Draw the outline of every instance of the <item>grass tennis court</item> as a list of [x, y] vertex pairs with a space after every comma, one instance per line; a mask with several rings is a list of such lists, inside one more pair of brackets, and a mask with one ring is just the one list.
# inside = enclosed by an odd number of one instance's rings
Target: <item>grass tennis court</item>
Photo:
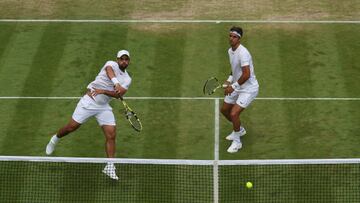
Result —
[[[177, 25], [157, 24], [159, 31], [141, 31], [145, 24], [123, 24], [15, 23], [2, 23], [0, 26], [10, 31], [2, 35], [1, 74], [2, 96], [82, 96], [86, 86], [93, 79], [105, 61], [111, 59], [119, 47], [129, 47], [133, 54], [131, 66], [129, 70], [133, 75], [133, 84], [127, 95], [135, 97], [202, 97], [202, 82], [213, 75], [224, 79], [229, 71], [226, 52], [227, 42], [224, 32], [231, 24], [181, 24]], [[249, 31], [244, 42], [253, 52], [257, 75], [261, 86], [259, 97], [358, 97], [359, 93], [358, 67], [359, 61], [355, 56], [360, 49], [356, 33], [360, 30], [359, 25], [260, 25], [244, 24]], [[357, 133], [359, 129], [360, 112], [357, 107], [360, 101], [279, 101], [258, 100], [245, 112], [243, 121], [250, 133], [244, 139], [244, 152], [233, 155], [224, 154], [227, 143], [222, 142], [220, 158], [233, 159], [274, 158], [312, 158], [355, 157], [359, 154]], [[134, 137], [123, 140], [128, 132], [125, 123], [119, 125], [118, 156], [157, 158], [163, 157], [174, 158], [208, 159], [213, 156], [214, 102], [210, 100], [165, 101], [157, 100], [131, 100], [130, 104], [133, 104], [144, 120], [145, 129], [141, 138]], [[77, 100], [0, 100], [3, 111], [2, 127], [3, 135], [1, 139], [4, 146], [14, 146], [1, 148], [2, 154], [17, 155], [43, 155], [42, 149], [50, 134], [69, 120]], [[96, 140], [99, 151], [95, 154], [82, 153], [73, 155], [102, 157], [101, 143], [103, 138], [96, 123], [86, 124], [66, 141], [76, 145]], [[231, 126], [221, 117], [221, 139], [229, 132]], [[127, 148], [139, 151], [137, 142], [144, 142], [146, 153], [129, 154]], [[198, 140], [204, 148], [195, 147], [185, 142], [190, 139]], [[36, 142], [34, 149], [17, 145], [17, 143]], [[177, 153], [170, 154], [158, 147], [156, 142], [162, 143], [161, 146]], [[202, 47], [209, 42], [213, 42], [211, 48]], [[62, 155], [68, 154], [70, 149], [64, 148]], [[180, 151], [193, 151], [191, 156]], [[262, 142], [264, 147], [257, 147]], [[16, 79], [12, 76], [16, 71]], [[75, 144], [71, 139], [78, 140]], [[22, 135], [17, 139], [13, 138]]]
[[[131, 54], [131, 64], [128, 70], [132, 75], [133, 82], [126, 96], [135, 98], [127, 101], [138, 113], [145, 128], [139, 136], [122, 117], [122, 107], [120, 103], [112, 102], [118, 122], [117, 139], [117, 157], [121, 158], [214, 160], [215, 99], [222, 96], [221, 91], [212, 98], [203, 99], [202, 86], [207, 77], [215, 76], [221, 80], [226, 79], [230, 69], [227, 52], [228, 46], [228, 29], [233, 25], [242, 26], [245, 32], [243, 43], [249, 50], [253, 57], [256, 75], [260, 85], [259, 98], [243, 114], [242, 119], [248, 133], [243, 139], [243, 149], [234, 155], [225, 152], [230, 143], [224, 139], [232, 127], [220, 114], [219, 133], [219, 160], [277, 159], [350, 158], [360, 158], [360, 100], [360, 60], [358, 56], [360, 52], [360, 25], [356, 23], [185, 23], [102, 23], [0, 22], [0, 97], [82, 97], [88, 83], [92, 81], [107, 60], [114, 60], [116, 52], [121, 49], [128, 49]], [[0, 3], [0, 19], [152, 19], [152, 15], [161, 20], [175, 19], [296, 20], [357, 20], [360, 6], [357, 1], [330, 2], [324, 1], [304, 1], [300, 4], [293, 1], [282, 2], [280, 6], [278, 1], [257, 1], [249, 6], [246, 1], [232, 6], [234, 2], [218, 3], [214, 1], [204, 2], [176, 1], [171, 4], [162, 1], [152, 4], [145, 1], [131, 2], [104, 1], [101, 6], [89, 8], [86, 1], [52, 1], [46, 2], [5, 0]], [[77, 99], [6, 99], [0, 98], [0, 155], [21, 156], [45, 156], [45, 147], [51, 135], [69, 119], [77, 103]], [[103, 133], [93, 118], [77, 131], [60, 142], [53, 156], [84, 157], [105, 157]], [[304, 193], [297, 187], [290, 187], [281, 201], [297, 193], [299, 197]], [[348, 100], [286, 100], [288, 98], [356, 98]], [[175, 186], [168, 190], [170, 196], [176, 197]], [[220, 195], [220, 202], [236, 201], [230, 197], [225, 199]], [[320, 192], [325, 189], [319, 186], [310, 188]], [[265, 192], [260, 183], [255, 189]], [[309, 183], [299, 181], [299, 188]], [[230, 8], [234, 10], [235, 16], [229, 15]], [[246, 190], [238, 193], [247, 197]], [[284, 100], [269, 100], [269, 98], [283, 98]], [[168, 99], [173, 97], [194, 99]], [[138, 97], [150, 97], [154, 99], [142, 99]], [[243, 181], [241, 176], [234, 179]], [[109, 13], [119, 13], [114, 17]], [[256, 198], [248, 198], [256, 203]], [[60, 198], [58, 202], [67, 202]], [[229, 195], [228, 190], [223, 193]]]

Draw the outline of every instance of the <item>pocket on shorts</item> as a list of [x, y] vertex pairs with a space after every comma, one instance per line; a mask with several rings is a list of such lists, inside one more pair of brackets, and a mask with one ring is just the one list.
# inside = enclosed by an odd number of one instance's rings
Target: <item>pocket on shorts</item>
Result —
[[252, 93], [240, 93], [238, 99], [237, 97], [236, 103], [243, 108], [247, 108], [252, 102], [256, 97], [258, 93], [259, 92], [254, 92]]

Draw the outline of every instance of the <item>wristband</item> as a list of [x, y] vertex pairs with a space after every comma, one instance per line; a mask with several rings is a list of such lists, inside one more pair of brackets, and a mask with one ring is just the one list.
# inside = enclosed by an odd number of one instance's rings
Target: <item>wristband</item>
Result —
[[119, 84], [120, 84], [120, 83], [116, 77], [112, 78], [111, 77], [111, 81], [115, 84], [113, 85]]
[[230, 86], [235, 90], [240, 88], [240, 87], [239, 83], [237, 81], [235, 82]]
[[227, 80], [228, 82], [232, 83], [233, 79], [233, 76], [231, 75], [230, 74]]

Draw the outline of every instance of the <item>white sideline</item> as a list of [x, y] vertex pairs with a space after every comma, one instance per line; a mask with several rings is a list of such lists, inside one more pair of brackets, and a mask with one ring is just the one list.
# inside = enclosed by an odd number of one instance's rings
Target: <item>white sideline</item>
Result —
[[214, 125], [215, 123], [214, 132], [214, 154], [213, 173], [213, 193], [214, 203], [218, 203], [219, 201], [219, 182], [218, 171], [219, 151], [219, 99], [217, 99], [215, 100], [214, 111]]
[[[258, 97], [254, 100], [275, 100], [296, 101], [308, 101], [306, 100], [313, 101], [360, 101], [360, 97]], [[223, 97], [124, 97], [125, 99], [136, 100], [214, 100], [223, 99]], [[18, 96], [1, 96], [0, 100], [24, 99], [45, 100], [69, 100], [78, 99], [81, 97], [55, 97], [57, 96], [51, 97], [34, 97], [30, 96], [26, 97], [25, 95], [24, 97]]]
[[217, 23], [215, 24], [222, 23], [246, 23], [269, 24], [360, 24], [360, 21], [356, 20], [224, 20], [226, 19], [220, 20], [210, 20], [206, 19], [202, 20], [195, 20], [175, 19], [171, 20], [147, 19], [142, 19], [138, 20], [134, 19], [127, 19], [123, 20], [117, 19], [102, 19], [104, 20], [96, 19], [0, 19], [0, 22], [7, 22], [14, 23], [18, 22], [27, 23]]

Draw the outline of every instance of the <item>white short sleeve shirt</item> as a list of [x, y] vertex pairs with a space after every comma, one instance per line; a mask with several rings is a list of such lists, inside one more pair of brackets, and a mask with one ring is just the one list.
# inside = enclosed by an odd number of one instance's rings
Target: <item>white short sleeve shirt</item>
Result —
[[[102, 89], [110, 91], [115, 91], [113, 81], [112, 83], [111, 79], [107, 76], [105, 68], [108, 66], [111, 66], [114, 72], [116, 77], [120, 83], [120, 84], [124, 89], [128, 89], [130, 86], [131, 82], [131, 78], [126, 70], [123, 72], [119, 67], [118, 63], [114, 61], [107, 61], [105, 65], [102, 68], [99, 73], [96, 77], [95, 80], [90, 83], [87, 87], [90, 90], [95, 88], [98, 89]], [[103, 94], [101, 94], [94, 97], [95, 100], [98, 105], [108, 105], [111, 99], [112, 98], [108, 96]]]
[[241, 77], [242, 73], [242, 67], [247, 66], [251, 67], [250, 68], [250, 78], [244, 83], [239, 87], [241, 88], [236, 90], [236, 91], [243, 92], [254, 92], [258, 91], [259, 87], [258, 81], [257, 81], [252, 60], [252, 58], [249, 52], [244, 46], [240, 44], [238, 48], [234, 51], [230, 47], [228, 51], [232, 71], [233, 81], [234, 82], [238, 80]]

